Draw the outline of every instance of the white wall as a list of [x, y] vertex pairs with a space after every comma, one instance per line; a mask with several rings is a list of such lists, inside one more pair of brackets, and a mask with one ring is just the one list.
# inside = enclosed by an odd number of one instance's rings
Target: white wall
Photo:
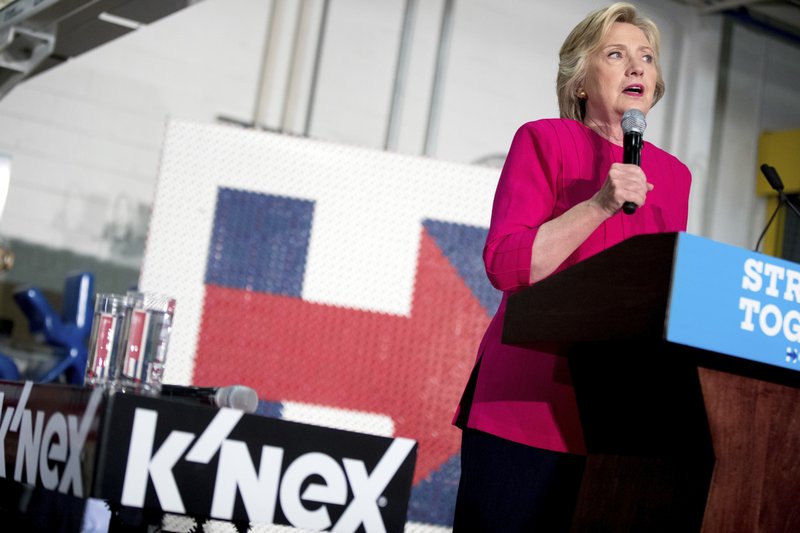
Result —
[[[441, 123], [431, 156], [468, 163], [490, 153], [504, 153], [517, 127], [530, 119], [558, 116], [555, 86], [559, 47], [573, 26], [590, 11], [609, 3], [596, 0], [575, 0], [566, 5], [556, 2], [545, 3], [522, 0], [455, 0], [452, 33], [442, 84]], [[403, 0], [335, 0], [332, 6], [311, 136], [380, 148], [383, 144], [404, 4]], [[719, 17], [712, 20], [696, 18], [688, 7], [672, 2], [652, 0], [638, 2], [643, 12], [657, 21], [663, 34], [662, 64], [668, 79], [668, 91], [664, 100], [653, 111], [647, 133], [648, 139], [668, 149], [680, 76], [699, 70], [715, 84], [718, 60], [713, 44], [718, 42]], [[437, 45], [444, 0], [419, 1], [413, 29], [412, 54], [401, 121], [399, 151], [422, 154], [428, 116]], [[706, 46], [702, 66], [695, 57], [681, 64], [684, 42], [709, 29], [716, 37], [709, 52]], [[367, 15], [376, 25], [368, 30], [356, 31], [351, 25]]]
[[716, 239], [752, 249], [765, 223], [765, 200], [755, 196], [755, 179], [763, 179], [757, 168], [757, 140], [761, 132], [800, 128], [800, 47], [780, 41], [739, 25], [734, 25], [731, 30], [731, 51], [726, 73], [728, 82], [722, 94], [721, 107], [716, 118], [719, 122], [719, 137], [713, 161], [714, 170], [709, 192], [705, 199], [705, 212], [702, 231]]
[[0, 102], [0, 151], [12, 156], [12, 175], [7, 207], [0, 226], [3, 235], [121, 262], [140, 264], [141, 257], [112, 256], [115, 239], [123, 238], [126, 229], [142, 236], [148, 219], [164, 130], [168, 116], [212, 122], [216, 115], [250, 116], [269, 6], [259, 0], [205, 1], [96, 49], [21, 84]]
[[[268, 55], [264, 48], [275, 0], [206, 0], [23, 83], [0, 102], [0, 152], [13, 156], [11, 188], [0, 234], [136, 266], [141, 260], [135, 251], [126, 255], [116, 243], [127, 238], [143, 240], [165, 124], [170, 117], [210, 122], [221, 116], [302, 133], [311, 90], [311, 76], [322, 0], [308, 0], [304, 12], [294, 0], [284, 5]], [[798, 48], [737, 26], [732, 33], [727, 87], [717, 91], [720, 51], [723, 47], [721, 17], [700, 17], [680, 2], [644, 0], [635, 3], [661, 26], [663, 41], [662, 59], [668, 92], [648, 117], [647, 139], [675, 153], [692, 168], [694, 179], [689, 231], [749, 247], [764, 214], [753, 192], [756, 139], [761, 129], [799, 127], [800, 55]], [[437, 131], [430, 156], [469, 163], [486, 155], [505, 152], [515, 129], [525, 121], [557, 115], [555, 81], [558, 48], [571, 27], [590, 10], [608, 3], [599, 1], [456, 0]], [[331, 0], [310, 132], [313, 137], [376, 148], [384, 145], [404, 10], [405, 0]], [[422, 155], [444, 0], [417, 0], [404, 96], [400, 103], [397, 151]], [[289, 73], [294, 42], [298, 45], [294, 73]], [[265, 59], [271, 57], [264, 79], [259, 79]], [[294, 27], [299, 13], [303, 22], [297, 35]], [[293, 97], [284, 109], [287, 86]]]

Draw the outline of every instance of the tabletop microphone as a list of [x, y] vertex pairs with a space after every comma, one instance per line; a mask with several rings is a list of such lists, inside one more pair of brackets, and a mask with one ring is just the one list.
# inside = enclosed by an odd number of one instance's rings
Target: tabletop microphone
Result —
[[216, 387], [206, 387], [184, 386], [164, 384], [161, 388], [161, 396], [174, 399], [185, 400], [200, 404], [237, 409], [250, 413], [255, 412], [258, 406], [259, 399], [256, 391], [248, 386], [236, 385]]
[[760, 169], [771, 187], [774, 190], [780, 195], [784, 189], [784, 185], [782, 181], [775, 168], [767, 164], [761, 164]]
[[[634, 108], [626, 111], [623, 115], [621, 122], [622, 129], [624, 133], [623, 144], [623, 163], [640, 166], [641, 162], [641, 153], [643, 142], [643, 134], [646, 127], [645, 115], [639, 110]], [[634, 214], [638, 206], [634, 202], [626, 201], [623, 205], [623, 212], [629, 215]]]
[[800, 210], [789, 199], [784, 192], [784, 185], [776, 169], [768, 164], [761, 164], [760, 169], [770, 186], [778, 195], [778, 203], [774, 211], [758, 239], [753, 251], [758, 252], [759, 247], [769, 228], [773, 222], [780, 209], [785, 205], [789, 207], [799, 218], [800, 216]]

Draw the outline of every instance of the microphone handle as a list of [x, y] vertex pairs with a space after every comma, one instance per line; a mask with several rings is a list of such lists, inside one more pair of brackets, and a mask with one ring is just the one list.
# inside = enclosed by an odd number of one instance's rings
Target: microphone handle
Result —
[[633, 202], [629, 201], [625, 201], [623, 205], [623, 212], [628, 215], [632, 215], [636, 212], [638, 205]]
[[216, 387], [206, 387], [184, 386], [163, 384], [161, 388], [161, 396], [190, 401], [194, 403], [198, 403], [216, 407], [220, 407], [217, 403], [216, 394], [219, 389]]
[[[623, 151], [623, 163], [628, 164], [634, 164], [640, 167], [641, 161], [641, 154], [643, 137], [641, 133], [633, 131], [624, 134]], [[630, 215], [635, 213], [638, 206], [634, 202], [626, 201], [623, 205], [623, 213]]]
[[250, 414], [257, 410], [259, 401], [257, 392], [251, 388], [243, 385], [234, 385], [214, 387], [181, 386], [164, 384], [161, 388], [161, 396], [220, 408], [224, 407], [242, 410]]

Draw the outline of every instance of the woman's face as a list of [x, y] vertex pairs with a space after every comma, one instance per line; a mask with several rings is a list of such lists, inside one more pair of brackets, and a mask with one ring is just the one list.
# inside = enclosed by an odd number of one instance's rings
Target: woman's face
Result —
[[618, 122], [625, 111], [634, 107], [646, 114], [652, 106], [657, 77], [654, 51], [642, 30], [630, 23], [614, 23], [598, 50], [590, 56], [584, 87], [586, 94], [586, 112], [585, 121]]

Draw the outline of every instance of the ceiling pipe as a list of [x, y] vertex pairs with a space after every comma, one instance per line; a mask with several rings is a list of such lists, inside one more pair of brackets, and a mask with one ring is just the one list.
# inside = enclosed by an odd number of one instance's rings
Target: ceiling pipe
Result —
[[402, 103], [405, 92], [408, 66], [410, 44], [413, 36], [413, 23], [417, 5], [417, 0], [406, 0], [399, 47], [396, 64], [395, 75], [385, 138], [384, 149], [394, 151], [397, 147], [397, 142], [402, 107]]
[[444, 70], [448, 57], [450, 37], [452, 30], [452, 24], [454, 0], [445, 0], [440, 30], [436, 63], [429, 107], [428, 120], [425, 135], [423, 154], [427, 156], [434, 155], [436, 141], [438, 136], [438, 130], [440, 121], [441, 101], [443, 86]]

